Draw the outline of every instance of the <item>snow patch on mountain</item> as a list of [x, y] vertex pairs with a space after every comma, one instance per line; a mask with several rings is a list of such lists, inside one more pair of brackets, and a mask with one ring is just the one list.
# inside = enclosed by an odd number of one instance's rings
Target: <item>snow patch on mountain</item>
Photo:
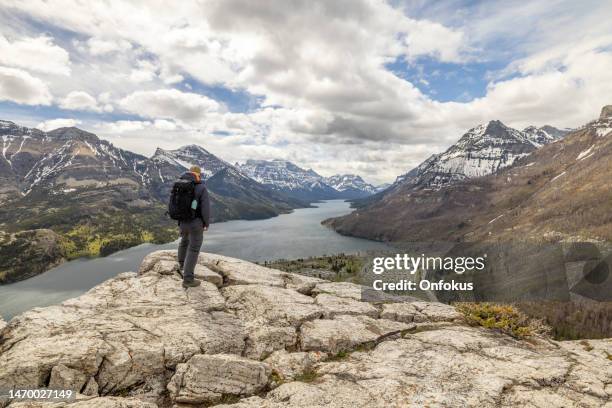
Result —
[[219, 158], [200, 146], [196, 145], [187, 145], [174, 150], [166, 150], [158, 148], [152, 158], [153, 162], [160, 163], [166, 163], [179, 168], [186, 170], [195, 165], [200, 167], [204, 178], [209, 178], [221, 170], [233, 166], [229, 163]]
[[594, 145], [586, 149], [579, 154], [576, 159], [578, 161], [584, 160], [585, 159], [591, 156], [594, 152], [593, 153], [594, 147]]
[[326, 183], [324, 178], [312, 169], [306, 170], [288, 161], [280, 159], [272, 160], [250, 160], [239, 166], [240, 170], [258, 182], [268, 186], [277, 191], [283, 192], [294, 197], [311, 201], [322, 199], [342, 198], [341, 193]]
[[469, 130], [453, 145], [443, 153], [432, 155], [420, 165], [406, 174], [399, 176], [394, 184], [407, 182], [429, 188], [438, 189], [462, 180], [490, 175], [510, 165], [545, 144], [552, 143], [565, 135], [568, 131], [546, 126], [539, 128], [532, 126], [528, 127], [522, 131], [506, 126], [502, 122], [495, 120], [477, 126]]
[[341, 192], [343, 192], [351, 190], [356, 191], [360, 191], [366, 194], [373, 194], [377, 192], [377, 188], [370, 184], [365, 182], [359, 175], [350, 174], [346, 174], [340, 175], [341, 174], [325, 178], [326, 184]]

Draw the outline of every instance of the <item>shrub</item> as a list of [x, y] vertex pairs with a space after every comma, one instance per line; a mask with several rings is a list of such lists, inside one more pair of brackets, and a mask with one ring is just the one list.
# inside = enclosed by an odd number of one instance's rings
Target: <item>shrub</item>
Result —
[[486, 328], [498, 330], [515, 338], [523, 338], [546, 333], [550, 330], [539, 320], [530, 318], [512, 305], [508, 305], [491, 303], [459, 303], [454, 306], [465, 316], [465, 318], [468, 324], [475, 326], [481, 326]]
[[308, 383], [312, 382], [319, 377], [319, 375], [314, 369], [310, 368], [304, 371], [300, 374], [294, 377], [295, 381], [303, 382]]

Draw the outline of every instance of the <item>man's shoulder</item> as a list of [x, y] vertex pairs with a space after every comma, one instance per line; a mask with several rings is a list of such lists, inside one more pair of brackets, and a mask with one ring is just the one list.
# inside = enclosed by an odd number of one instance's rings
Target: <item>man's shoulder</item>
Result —
[[196, 192], [201, 193], [208, 190], [204, 182], [199, 182], [201, 183], [196, 183], [195, 186]]

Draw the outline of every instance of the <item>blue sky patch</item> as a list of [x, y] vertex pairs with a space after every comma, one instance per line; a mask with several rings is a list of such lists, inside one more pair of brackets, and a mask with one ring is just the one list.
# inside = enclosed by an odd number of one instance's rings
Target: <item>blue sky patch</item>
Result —
[[179, 86], [184, 92], [192, 92], [204, 95], [226, 105], [229, 111], [237, 113], [246, 113], [258, 110], [264, 97], [250, 94], [246, 91], [238, 89], [234, 90], [220, 85], [207, 85], [202, 83], [191, 77], [186, 76]]
[[429, 57], [420, 58], [415, 61], [408, 61], [401, 56], [393, 62], [385, 65], [386, 68], [400, 78], [410, 82], [423, 93], [432, 99], [442, 102], [468, 102], [476, 98], [485, 96], [491, 74], [506, 67], [507, 62], [475, 62], [463, 64], [441, 62]]

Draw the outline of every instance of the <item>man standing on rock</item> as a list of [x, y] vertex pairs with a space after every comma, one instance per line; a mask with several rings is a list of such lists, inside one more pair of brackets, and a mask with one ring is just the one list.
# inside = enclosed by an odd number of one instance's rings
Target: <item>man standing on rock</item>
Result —
[[172, 197], [174, 197], [178, 185], [183, 184], [191, 196], [190, 199], [191, 216], [186, 219], [179, 220], [179, 226], [181, 239], [178, 251], [178, 260], [181, 273], [183, 277], [183, 285], [185, 288], [192, 287], [196, 287], [200, 285], [200, 281], [194, 278], [194, 270], [203, 240], [203, 232], [208, 230], [210, 222], [210, 204], [208, 192], [204, 184], [201, 180], [201, 169], [197, 166], [192, 166], [189, 172], [185, 172], [180, 178], [173, 188]]

